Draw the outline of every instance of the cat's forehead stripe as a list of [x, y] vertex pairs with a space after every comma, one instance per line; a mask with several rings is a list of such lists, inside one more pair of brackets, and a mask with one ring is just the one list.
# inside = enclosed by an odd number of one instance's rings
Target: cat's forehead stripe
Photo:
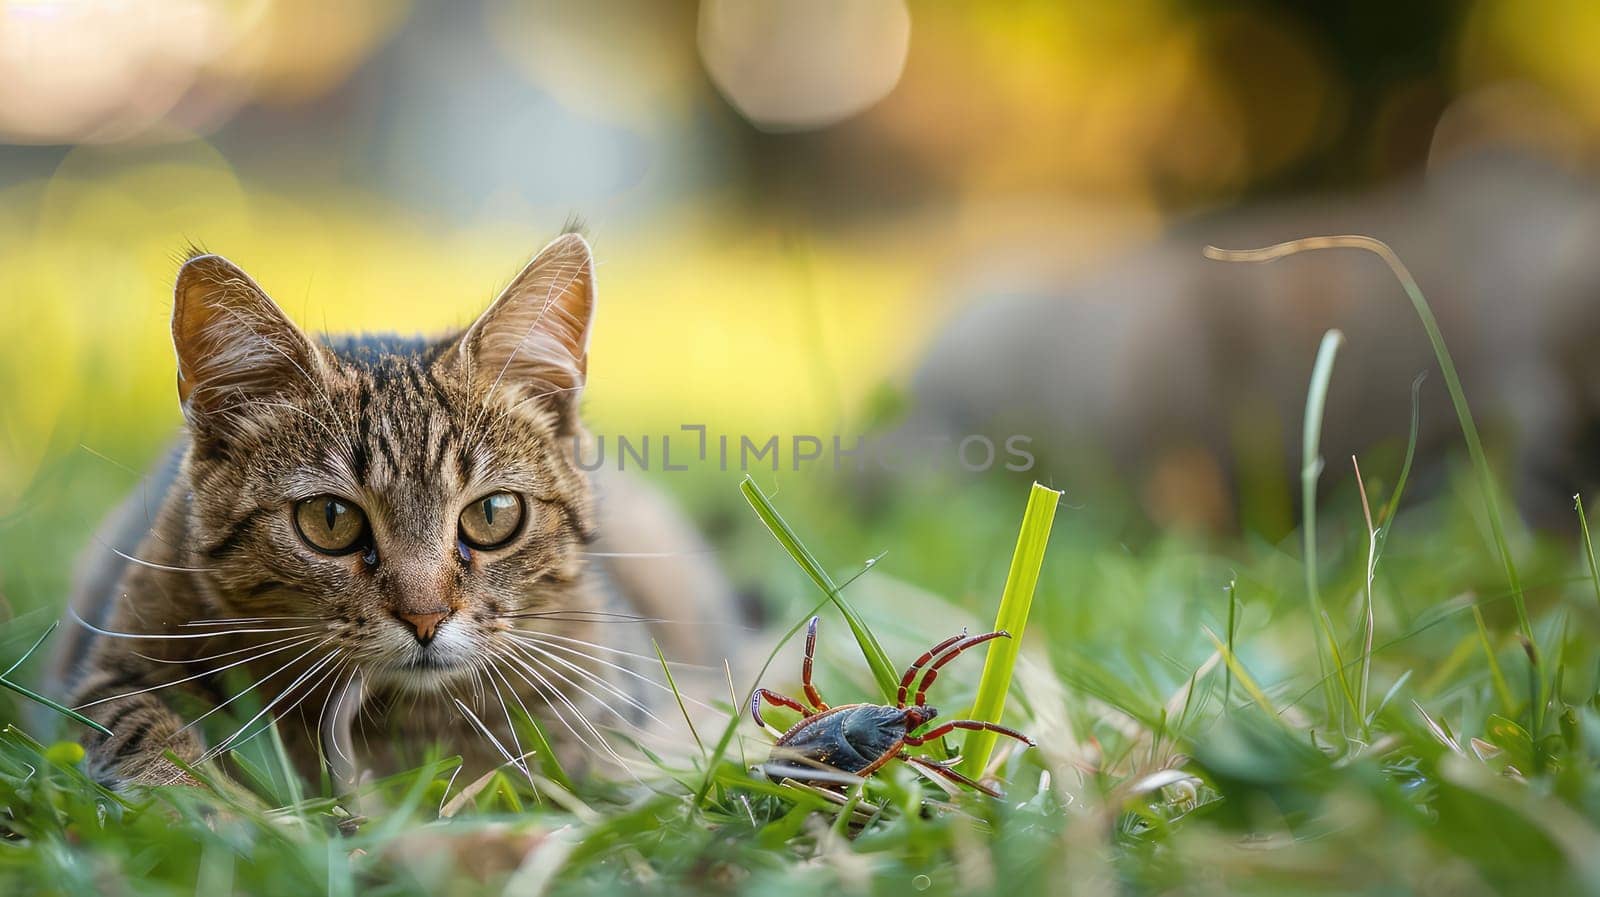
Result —
[[[358, 438], [350, 470], [356, 481], [364, 485], [397, 478], [437, 478], [445, 473], [444, 463], [453, 444], [460, 442], [462, 427], [456, 419], [456, 404], [432, 369], [444, 343], [389, 335], [330, 339], [325, 345], [354, 381]], [[464, 480], [467, 472], [458, 464], [458, 472]]]

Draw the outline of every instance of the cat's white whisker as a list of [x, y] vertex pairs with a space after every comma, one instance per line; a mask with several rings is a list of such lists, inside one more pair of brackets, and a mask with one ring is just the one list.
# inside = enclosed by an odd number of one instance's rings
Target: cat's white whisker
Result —
[[515, 724], [510, 713], [509, 708], [499, 684], [492, 674], [489, 678], [490, 688], [507, 724], [507, 730], [517, 754], [521, 754], [523, 750], [520, 741], [520, 737], [516, 730]]
[[[487, 725], [463, 702], [452, 693], [448, 693], [458, 710], [474, 724], [505, 761], [505, 765], [512, 765], [519, 769], [527, 780], [537, 798], [538, 792], [538, 785], [526, 761], [534, 752], [523, 752], [514, 727], [510, 723], [509, 713], [502, 696], [500, 700], [502, 709], [506, 710], [508, 724], [512, 738], [517, 747], [517, 754], [513, 755], [493, 733]], [[446, 795], [450, 786], [447, 782]], [[450, 781], [454, 782], [454, 774]], [[498, 695], [498, 685], [496, 691]]]
[[[634, 763], [617, 752], [601, 731], [563, 691], [551, 683], [550, 688], [578, 718], [585, 728], [595, 736], [602, 748], [618, 766], [637, 782], [643, 782], [634, 769]], [[575, 689], [589, 699], [614, 714], [626, 726], [643, 735], [649, 733], [619, 712], [610, 704], [561, 672], [550, 667], [531, 654], [525, 654], [526, 658], [537, 664], [562, 683]], [[513, 658], [536, 676], [540, 675], [520, 658]], [[542, 675], [539, 680], [549, 683]]]
[[[501, 657], [512, 662], [514, 672], [544, 697], [547, 703], [568, 730], [581, 742], [592, 749], [602, 750], [610, 756], [622, 767], [627, 768], [626, 761], [613, 749], [603, 735], [571, 700], [557, 687], [519, 656], [508, 653], [501, 653]], [[596, 740], [597, 744], [590, 741], [574, 729], [557, 704], [550, 701], [551, 694], [572, 713], [577, 720]], [[530, 674], [542, 683], [544, 688], [535, 685], [525, 674]]]
[[465, 717], [476, 727], [507, 762], [515, 763], [516, 761], [513, 755], [506, 749], [502, 743], [468, 706], [458, 698], [452, 697], [454, 704]]
[[542, 619], [559, 621], [600, 623], [607, 622], [624, 622], [657, 624], [661, 623], [678, 622], [659, 618], [646, 617], [639, 615], [593, 609], [558, 609], [542, 611], [523, 611], [496, 615], [504, 619]]
[[[496, 671], [491, 668], [489, 672], [489, 680], [504, 715], [513, 744], [519, 757], [528, 756], [523, 748], [507, 703], [499, 685], [495, 680]], [[531, 771], [524, 762], [519, 761], [517, 765], [532, 786], [537, 790]], [[527, 710], [507, 680], [505, 684], [526, 715]]]
[[[640, 733], [648, 731], [627, 714], [619, 712], [613, 704], [591, 691], [580, 682], [568, 675], [541, 662], [546, 670], [585, 695], [616, 717], [621, 724]], [[666, 726], [665, 722], [630, 695], [616, 686], [567, 662], [568, 667], [583, 674], [606, 694], [612, 695], [659, 725]], [[518, 646], [524, 655], [538, 662], [539, 656], [560, 663], [564, 659], [524, 646]]]
[[450, 792], [463, 767], [458, 765], [451, 773], [441, 796], [440, 802], [436, 811], [436, 815], [443, 817], [444, 810], [450, 799]]
[[479, 663], [475, 663], [468, 668], [472, 678], [475, 700], [480, 706], [484, 704], [486, 699], [482, 679], [483, 673]]
[[[329, 689], [325, 695], [323, 703], [317, 714], [318, 733], [315, 741], [320, 759], [326, 765], [329, 759], [323, 743], [325, 739], [323, 733], [324, 725], [329, 707], [335, 693], [340, 693], [342, 698], [343, 687], [335, 687]], [[348, 663], [350, 657], [347, 657], [334, 666], [333, 673], [335, 683]]]
[[112, 638], [165, 640], [172, 639], [213, 639], [225, 634], [230, 635], [253, 634], [271, 634], [317, 628], [313, 625], [288, 627], [250, 628], [229, 631], [225, 633], [133, 633], [121, 632], [104, 629], [85, 620], [72, 606], [68, 604], [67, 612], [77, 624], [98, 635]]
[[[355, 703], [353, 713], [362, 725], [354, 725], [352, 729], [361, 736], [363, 752], [369, 756], [373, 753], [368, 735], [369, 728], [376, 726], [379, 719], [378, 701], [359, 699]], [[364, 676], [360, 663], [367, 658], [358, 650], [352, 651], [352, 658], [356, 664], [356, 675]], [[342, 710], [342, 704], [336, 706], [336, 711]], [[365, 698], [364, 694], [357, 692], [359, 698]]]
[[[516, 667], [522, 661], [499, 648], [491, 648], [490, 661], [499, 660], [507, 661], [512, 664], [511, 671], [546, 702], [545, 703], [554, 713], [556, 718], [568, 732], [583, 745], [592, 749], [595, 747], [584, 735], [575, 730], [545, 688], [534, 682], [521, 670]], [[552, 688], [546, 680], [544, 686]]]
[[181, 665], [186, 666], [194, 663], [219, 659], [282, 644], [286, 642], [308, 640], [315, 638], [315, 633], [310, 634], [292, 635], [206, 656], [180, 659], [169, 659], [151, 656], [137, 651], [130, 651], [132, 655], [153, 663], [168, 665]]
[[[318, 744], [318, 759], [327, 760], [321, 749], [320, 742], [323, 719], [322, 715], [326, 709], [328, 697], [336, 690], [331, 684], [336, 682], [348, 659], [349, 655], [336, 649], [328, 657], [337, 661], [328, 666], [324, 674], [308, 686], [304, 694], [282, 712], [286, 714], [300, 707], [325, 685], [331, 685], [325, 695], [323, 707], [319, 711], [316, 719], [318, 732], [315, 736], [307, 729], [308, 742]], [[309, 721], [302, 717], [302, 723], [309, 726]]]
[[104, 542], [99, 542], [102, 546], [124, 560], [146, 568], [164, 572], [183, 573], [208, 573], [215, 572], [216, 568], [187, 567], [157, 563], [132, 555]]
[[[612, 713], [625, 725], [639, 731], [644, 731], [612, 705], [569, 677], [545, 663], [532, 653], [524, 652], [523, 658], [536, 664], [552, 677], [581, 693], [589, 699]], [[563, 702], [577, 714], [587, 729], [600, 740], [606, 750], [620, 766], [627, 768], [628, 764], [610, 745], [594, 724], [566, 695], [563, 691], [552, 684], [552, 688], [561, 698]]]
[[[510, 633], [519, 636], [527, 636], [560, 641], [643, 661], [656, 666], [661, 662], [659, 657], [625, 650], [551, 632], [529, 629], [512, 629]], [[699, 672], [711, 671], [713, 667], [705, 665], [668, 660], [666, 664], [670, 667]]]
[[330, 665], [339, 656], [337, 651], [317, 660], [299, 677], [248, 720], [237, 730], [218, 744], [201, 755], [200, 762], [205, 762], [220, 756], [236, 745], [255, 737], [282, 715], [288, 713], [305, 701], [328, 678], [326, 672], [301, 695], [284, 708], [283, 714], [274, 715], [267, 723], [253, 732], [249, 731], [252, 726], [273, 711], [277, 705], [294, 693], [296, 689], [309, 678]]
[[[519, 640], [518, 648], [526, 652], [534, 652], [577, 673], [586, 679], [619, 698], [658, 724], [665, 725], [664, 721], [651, 712], [647, 707], [615, 685], [564, 658], [551, 653], [547, 648], [531, 640]], [[579, 653], [579, 657], [603, 663], [605, 662]], [[618, 714], [628, 725], [633, 725], [632, 721]], [[619, 666], [607, 664], [625, 672], [631, 672]], [[651, 682], [646, 678], [640, 676], [645, 682]], [[606, 705], [608, 709], [616, 710]]]
[[559, 609], [540, 611], [523, 611], [495, 614], [496, 618], [515, 620], [543, 620], [559, 622], [574, 622], [600, 624], [617, 623], [632, 623], [656, 625], [695, 626], [732, 626], [742, 629], [747, 628], [739, 624], [721, 620], [688, 620], [646, 616], [617, 612], [588, 609]]
[[[522, 644], [538, 644], [542, 649], [560, 651], [568, 655], [595, 662], [617, 671], [665, 693], [674, 695], [707, 710], [716, 710], [709, 705], [672, 688], [637, 671], [575, 648], [555, 642], [546, 641], [525, 631], [517, 633]], [[628, 656], [660, 665], [660, 659], [623, 652]], [[699, 669], [710, 669], [692, 665]]]
[[292, 615], [288, 616], [273, 616], [226, 618], [188, 621], [179, 625], [185, 627], [248, 624], [253, 624], [282, 621], [315, 621], [323, 618], [309, 615]]
[[[614, 716], [622, 726], [644, 736], [649, 732], [616, 708], [612, 703], [591, 691], [581, 683], [559, 670], [540, 660], [538, 656], [525, 651], [524, 656], [541, 667], [551, 676], [601, 707]], [[665, 726], [660, 720], [652, 715], [652, 719]]]
[[299, 637], [289, 644], [267, 650], [226, 664], [218, 668], [197, 673], [180, 679], [151, 686], [133, 691], [104, 697], [80, 705], [72, 709], [80, 711], [102, 704], [131, 697], [190, 682], [218, 674], [247, 663], [301, 646], [314, 639], [314, 635]]
[[[340, 663], [338, 669], [350, 668], [350, 673], [343, 683], [330, 690], [329, 695], [337, 691], [339, 696], [334, 703], [332, 716], [325, 716], [329, 698], [325, 697], [323, 711], [319, 714], [318, 725], [319, 746], [331, 743], [337, 762], [328, 762], [324, 753], [331, 778], [343, 788], [353, 788], [359, 773], [359, 768], [353, 755], [355, 750], [352, 741], [347, 751], [344, 744], [351, 741], [353, 713], [364, 703], [363, 695], [364, 681], [361, 670], [354, 657], [350, 655]], [[343, 712], [346, 697], [355, 694], [353, 709], [349, 715]]]
[[[314, 662], [289, 685], [248, 720], [232, 735], [201, 755], [200, 762], [206, 762], [222, 754], [242, 739], [247, 730], [286, 698], [293, 694], [297, 688], [340, 656], [343, 652], [335, 650]], [[286, 708], [285, 713], [304, 701], [315, 690], [315, 685]], [[319, 679], [318, 684], [325, 680]]]
[[265, 676], [261, 678], [239, 692], [206, 711], [184, 725], [178, 732], [186, 731], [197, 725], [212, 714], [219, 711], [269, 680], [311, 654], [334, 639], [335, 635], [330, 635]]
[[84, 452], [140, 479], [138, 485], [142, 492], [147, 486], [146, 474], [80, 441], [77, 447]]

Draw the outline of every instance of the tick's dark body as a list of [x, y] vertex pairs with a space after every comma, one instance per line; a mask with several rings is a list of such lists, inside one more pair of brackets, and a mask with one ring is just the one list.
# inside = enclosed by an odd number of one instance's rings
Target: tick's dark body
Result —
[[883, 705], [851, 704], [837, 706], [798, 722], [780, 737], [774, 745], [773, 761], [796, 765], [816, 765], [858, 775], [867, 775], [898, 755], [908, 732], [906, 710]]

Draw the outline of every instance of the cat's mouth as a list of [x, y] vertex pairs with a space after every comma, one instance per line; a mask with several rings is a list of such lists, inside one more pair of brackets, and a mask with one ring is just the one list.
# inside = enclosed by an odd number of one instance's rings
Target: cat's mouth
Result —
[[410, 690], [440, 690], [469, 677], [475, 665], [476, 659], [469, 646], [459, 638], [460, 633], [443, 632], [424, 645], [410, 638], [404, 640], [396, 639], [390, 643], [383, 659], [372, 666], [371, 672], [375, 678], [387, 684]]
[[409, 657], [394, 660], [371, 670], [371, 676], [380, 683], [410, 691], [447, 691], [449, 687], [468, 679], [472, 668], [471, 664], [463, 660], [447, 656], [442, 652], [423, 650]]
[[424, 671], [438, 671], [454, 669], [462, 665], [441, 657], [434, 653], [424, 651], [421, 656], [416, 657], [406, 662], [404, 668], [409, 670]]

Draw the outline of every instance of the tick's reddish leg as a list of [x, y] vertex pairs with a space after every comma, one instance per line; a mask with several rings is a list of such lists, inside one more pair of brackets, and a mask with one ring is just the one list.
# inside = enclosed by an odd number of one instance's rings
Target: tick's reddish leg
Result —
[[804, 656], [802, 666], [802, 685], [807, 698], [819, 712], [829, 709], [827, 704], [822, 699], [820, 693], [812, 683], [812, 678], [816, 635], [819, 618], [813, 615], [808, 625]]
[[1036, 742], [1030, 737], [1018, 731], [992, 723], [970, 720], [952, 720], [944, 723], [920, 735], [908, 735], [903, 739], [906, 745], [917, 746], [941, 737], [956, 729], [976, 731], [989, 731], [1016, 739], [1031, 747], [1036, 746]]
[[938, 670], [965, 651], [975, 646], [996, 638], [1011, 638], [1010, 633], [1002, 630], [983, 634], [964, 639], [952, 645], [928, 667], [918, 687], [914, 702], [918, 706], [924, 705], [927, 691], [937, 677]]
[[899, 684], [896, 707], [904, 708], [908, 691], [917, 673], [938, 654], [955, 643], [966, 637], [967, 632], [964, 628], [961, 633], [950, 637], [935, 645], [915, 660], [906, 670]]
[[788, 708], [797, 711], [804, 717], [815, 715], [793, 698], [769, 690], [765, 688], [759, 688], [752, 694], [750, 708], [753, 719], [765, 729], [767, 725], [760, 713], [760, 705], [763, 700], [774, 705]]
[[936, 762], [902, 753], [898, 756], [903, 760], [958, 784], [973, 788], [992, 797], [999, 798], [1004, 797], [1001, 793], [966, 776], [949, 767]]

